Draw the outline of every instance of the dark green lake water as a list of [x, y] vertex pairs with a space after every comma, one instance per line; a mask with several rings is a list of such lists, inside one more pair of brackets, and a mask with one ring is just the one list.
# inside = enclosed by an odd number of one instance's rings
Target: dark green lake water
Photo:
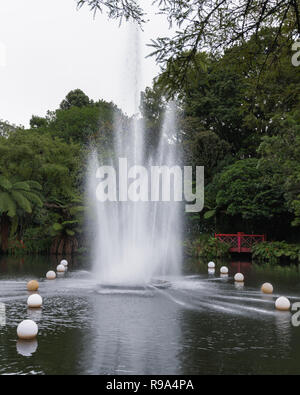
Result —
[[[208, 275], [206, 264], [186, 262], [185, 273], [181, 278], [169, 279], [169, 288], [163, 289], [152, 288], [128, 290], [124, 289], [100, 289], [94, 280], [88, 261], [84, 259], [71, 261], [67, 273], [53, 282], [44, 280], [45, 273], [57, 265], [56, 258], [43, 257], [1, 258], [0, 266], [0, 374], [227, 374], [300, 374], [300, 327], [291, 326], [291, 312], [278, 312], [273, 308], [276, 296], [283, 295], [288, 296], [292, 303], [300, 300], [300, 274], [297, 267], [260, 267], [247, 262], [231, 263], [229, 278], [219, 278], [219, 264], [214, 275]], [[39, 327], [39, 334], [36, 342], [21, 343], [17, 340], [16, 329], [19, 322], [27, 318], [35, 320]], [[26, 282], [31, 279], [37, 279], [41, 282], [39, 292], [44, 299], [43, 309], [28, 310], [26, 304], [27, 297]], [[274, 285], [274, 294], [270, 296], [263, 295], [260, 291], [261, 284], [267, 281]], [[233, 276], [238, 270], [245, 274], [245, 285], [241, 288], [234, 285]]]

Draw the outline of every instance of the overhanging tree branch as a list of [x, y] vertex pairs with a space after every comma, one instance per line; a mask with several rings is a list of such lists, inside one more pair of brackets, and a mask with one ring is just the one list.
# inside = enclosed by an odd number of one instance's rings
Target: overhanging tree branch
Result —
[[[273, 28], [278, 30], [280, 36], [284, 27], [290, 30], [293, 37], [296, 38], [300, 36], [299, 0], [167, 0], [153, 0], [153, 6], [157, 7], [158, 13], [164, 15], [171, 26], [176, 26], [177, 30], [172, 37], [160, 37], [153, 39], [149, 45], [153, 49], [149, 56], [154, 56], [164, 70], [175, 59], [182, 59], [182, 70], [177, 70], [178, 83], [184, 79], [184, 75], [198, 52], [208, 52], [213, 56], [219, 56], [227, 48], [240, 44], [264, 28]], [[135, 20], [141, 27], [145, 21], [146, 14], [139, 4], [138, 0], [78, 0], [78, 7], [88, 5], [95, 13], [98, 9], [101, 13], [105, 10], [110, 18], [122, 20], [123, 18]]]
[[139, 5], [137, 0], [77, 0], [77, 7], [80, 8], [86, 5], [94, 12], [94, 15], [96, 15], [97, 11], [101, 13], [105, 10], [110, 18], [119, 20], [121, 24], [123, 18], [135, 20], [141, 26], [145, 21], [143, 18], [145, 14], [142, 9]]

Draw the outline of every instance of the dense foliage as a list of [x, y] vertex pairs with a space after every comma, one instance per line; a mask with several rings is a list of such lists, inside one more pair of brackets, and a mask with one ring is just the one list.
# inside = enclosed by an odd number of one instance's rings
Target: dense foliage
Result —
[[[185, 231], [189, 240], [186, 244], [187, 252], [207, 257], [227, 255], [228, 249], [212, 239], [199, 239], [200, 234], [247, 232], [252, 233], [267, 233], [267, 240], [299, 242], [300, 207], [300, 69], [292, 66], [290, 45], [283, 46], [284, 41], [291, 44], [289, 31], [277, 37], [277, 29], [264, 27], [246, 40], [229, 48], [221, 55], [215, 56], [210, 52], [196, 52], [194, 62], [185, 72], [185, 84], [179, 84], [174, 75], [174, 67], [182, 67], [173, 60], [141, 96], [141, 111], [146, 130], [146, 151], [155, 150], [158, 142], [166, 104], [171, 97], [176, 99], [180, 119], [175, 141], [182, 146], [184, 165], [205, 166], [205, 208], [202, 213], [186, 214]], [[69, 253], [87, 248], [87, 242], [84, 238], [84, 181], [87, 153], [91, 144], [108, 157], [112, 157], [113, 137], [113, 121], [117, 113], [125, 122], [129, 121], [115, 105], [101, 100], [94, 102], [81, 90], [77, 89], [68, 94], [56, 111], [48, 112], [45, 117], [32, 116], [29, 129], [18, 128], [5, 122], [0, 122], [0, 199], [1, 245], [2, 251]], [[266, 258], [263, 245], [255, 249], [255, 256]], [[288, 255], [282, 243], [282, 255], [294, 258], [293, 253]], [[273, 56], [265, 57], [266, 47]], [[273, 47], [275, 37], [279, 47]]]
[[[289, 45], [282, 47], [278, 56], [265, 59], [265, 52], [272, 44], [276, 30], [272, 28], [265, 28], [247, 41], [226, 50], [223, 56], [215, 58], [206, 53], [197, 53], [196, 62], [186, 75], [186, 85], [180, 86], [173, 77], [172, 70], [166, 70], [155, 80], [152, 90], [146, 90], [143, 100], [150, 105], [143, 105], [148, 111], [145, 116], [153, 125], [161, 108], [153, 106], [153, 100], [159, 93], [167, 99], [175, 96], [182, 116], [181, 131], [181, 140], [185, 155], [185, 165], [205, 165], [205, 210], [198, 215], [194, 214], [187, 216], [187, 231], [196, 237], [199, 232], [209, 232], [232, 233], [239, 231], [254, 233], [267, 233], [269, 239], [299, 241], [299, 233], [298, 229], [300, 208], [299, 158], [300, 150], [299, 141], [300, 69], [293, 66], [291, 62], [291, 53]], [[265, 63], [268, 70], [261, 73], [261, 66]], [[288, 36], [280, 38], [288, 40]], [[251, 58], [255, 55], [255, 61]]]
[[205, 258], [206, 260], [219, 259], [224, 259], [229, 257], [229, 246], [210, 236], [204, 233], [203, 235], [194, 240], [187, 240], [184, 244], [185, 249], [185, 253], [190, 256], [198, 258]]
[[85, 249], [85, 242], [83, 238], [84, 216], [84, 176], [86, 169], [86, 159], [90, 144], [94, 144], [109, 153], [113, 142], [112, 133], [112, 125], [114, 113], [119, 111], [114, 104], [101, 101], [94, 103], [81, 90], [77, 89], [69, 93], [62, 102], [59, 109], [42, 117], [33, 116], [30, 122], [30, 129], [18, 128], [7, 123], [1, 122], [0, 151], [0, 204], [1, 248], [2, 252], [16, 253], [39, 253], [46, 252], [66, 254]]
[[260, 263], [265, 263], [276, 264], [283, 263], [288, 260], [289, 261], [293, 261], [296, 263], [300, 262], [300, 244], [289, 244], [283, 241], [278, 242], [266, 242], [258, 244], [253, 247], [252, 255], [254, 260]]

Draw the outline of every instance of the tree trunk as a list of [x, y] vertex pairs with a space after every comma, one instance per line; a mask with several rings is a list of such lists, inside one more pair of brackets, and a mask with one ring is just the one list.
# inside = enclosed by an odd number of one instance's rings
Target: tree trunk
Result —
[[1, 217], [1, 247], [3, 251], [3, 252], [7, 252], [8, 248], [9, 236], [9, 228], [10, 224], [9, 217], [5, 214], [4, 213]]
[[53, 240], [53, 242], [50, 251], [51, 254], [64, 255], [62, 254], [70, 255], [75, 252], [78, 248], [78, 240], [74, 237], [64, 237], [60, 238], [58, 237]]
[[53, 240], [52, 245], [50, 249], [50, 253], [54, 255], [65, 255], [63, 254], [69, 255], [73, 254], [78, 248], [78, 241], [75, 236], [69, 237], [70, 236], [67, 236], [63, 237], [57, 237]]
[[54, 255], [55, 254], [57, 253], [57, 248], [59, 241], [58, 237], [57, 239], [56, 237], [52, 243], [50, 251], [50, 253]]

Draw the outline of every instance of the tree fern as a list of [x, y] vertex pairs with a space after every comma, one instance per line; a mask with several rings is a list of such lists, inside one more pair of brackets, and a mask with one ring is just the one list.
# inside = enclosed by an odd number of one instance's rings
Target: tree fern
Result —
[[3, 250], [7, 250], [8, 242], [8, 231], [10, 227], [10, 237], [14, 236], [18, 229], [19, 219], [17, 215], [21, 215], [25, 213], [31, 214], [34, 206], [42, 207], [43, 203], [41, 197], [42, 186], [38, 183], [33, 181], [19, 181], [14, 178], [8, 179], [2, 175], [0, 175], [0, 214], [4, 219], [7, 215], [12, 220], [8, 221], [4, 221], [1, 225], [1, 242]]
[[11, 223], [10, 236], [11, 237], [13, 237], [14, 236], [16, 232], [18, 227], [19, 221], [17, 216], [14, 216], [12, 219]]
[[30, 213], [32, 212], [32, 207], [30, 202], [24, 195], [24, 194], [19, 191], [13, 190], [11, 192], [12, 199], [13, 198], [19, 207], [25, 211], [25, 212]]
[[16, 203], [12, 198], [9, 192], [0, 192], [0, 213], [3, 214], [8, 213], [6, 214], [10, 217], [14, 217], [16, 214], [17, 207]]
[[32, 192], [22, 191], [23, 196], [24, 196], [32, 203], [39, 207], [42, 207], [43, 205], [42, 199], [40, 197], [37, 193]]

